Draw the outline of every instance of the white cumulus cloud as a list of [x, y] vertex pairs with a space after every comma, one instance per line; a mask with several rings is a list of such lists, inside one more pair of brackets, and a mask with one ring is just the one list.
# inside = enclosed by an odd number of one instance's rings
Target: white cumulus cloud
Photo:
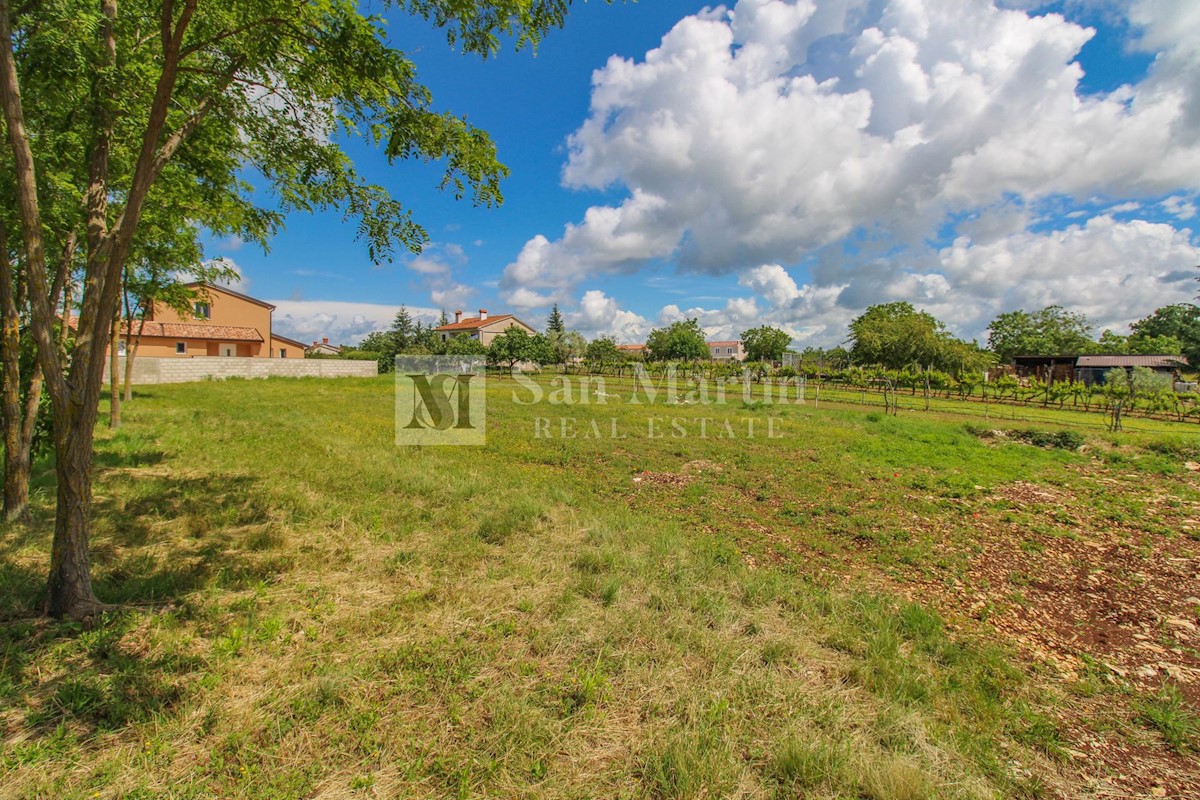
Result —
[[[369, 333], [388, 329], [400, 307], [396, 305], [351, 302], [350, 301], [290, 300], [266, 300], [276, 306], [272, 319], [273, 330], [280, 334], [304, 342], [319, 341], [323, 336], [338, 344], [355, 344]], [[440, 313], [438, 309], [408, 306], [407, 310], [412, 317], [427, 324], [436, 323]]]
[[[869, 303], [904, 298], [942, 313], [963, 333], [980, 334], [994, 310], [1056, 302], [1091, 313], [1101, 325], [1126, 321], [1188, 294], [1165, 277], [1196, 258], [1191, 231], [1145, 220], [1113, 221], [1112, 213], [1131, 215], [1169, 195], [1163, 209], [1186, 221], [1200, 181], [1200, 7], [1192, 0], [1135, 0], [1109, 9], [1125, 15], [1135, 45], [1158, 56], [1143, 80], [1105, 93], [1084, 93], [1078, 55], [1095, 32], [1056, 13], [1037, 12], [1044, 3], [967, 0], [742, 0], [735, 5], [683, 18], [643, 59], [612, 58], [594, 73], [589, 116], [569, 138], [563, 184], [576, 189], [623, 190], [623, 201], [593, 207], [553, 239], [543, 234], [530, 239], [503, 273], [500, 296], [521, 309], [568, 301], [587, 279], [671, 261], [684, 271], [731, 273], [767, 305], [750, 307], [748, 298], [714, 309], [663, 308], [663, 316], [693, 314], [716, 331], [731, 333], [750, 314], [786, 326], [803, 342], [839, 338], [838, 326]], [[1031, 209], [1047, 202], [1086, 203], [1096, 197], [1111, 198], [1109, 212], [1049, 233]], [[785, 266], [815, 262], [803, 284]], [[947, 247], [943, 230], [952, 220], [960, 237]]]

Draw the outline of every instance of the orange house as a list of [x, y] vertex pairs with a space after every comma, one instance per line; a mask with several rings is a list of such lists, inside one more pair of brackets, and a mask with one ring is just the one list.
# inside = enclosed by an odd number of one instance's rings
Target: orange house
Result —
[[[224, 287], [192, 283], [188, 287], [201, 290], [202, 298], [195, 301], [191, 314], [183, 315], [169, 306], [157, 302], [148, 312], [137, 349], [138, 356], [183, 358], [201, 356], [251, 357], [260, 358], [305, 358], [305, 344], [272, 332], [273, 305]], [[124, 355], [125, 341], [122, 337], [119, 354]], [[139, 323], [135, 321], [133, 327], [135, 336], [139, 330]]]

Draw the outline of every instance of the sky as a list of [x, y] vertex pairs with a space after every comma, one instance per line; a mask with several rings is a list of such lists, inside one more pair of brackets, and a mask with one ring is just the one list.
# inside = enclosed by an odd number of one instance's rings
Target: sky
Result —
[[440, 32], [400, 13], [387, 19], [392, 44], [411, 54], [438, 110], [450, 110], [489, 132], [510, 171], [501, 208], [478, 208], [438, 192], [438, 164], [392, 163], [359, 143], [346, 143], [361, 172], [409, 206], [431, 238], [423, 253], [375, 266], [353, 228], [336, 213], [292, 216], [266, 252], [235, 240], [209, 240], [205, 252], [237, 265], [243, 290], [275, 304], [276, 331], [300, 339], [351, 343], [388, 326], [400, 305], [428, 322], [444, 311], [511, 313], [541, 329], [553, 302], [582, 334], [639, 343], [653, 327], [697, 317], [711, 339], [729, 339], [758, 324], [784, 328], [798, 347], [840, 345], [848, 322], [872, 304], [904, 300], [937, 316], [958, 336], [985, 342], [988, 323], [1000, 312], [1059, 304], [1117, 332], [1161, 306], [1194, 299], [1200, 274], [1200, 2], [1179, 0], [745, 0], [720, 7], [676, 0], [577, 3], [562, 30], [553, 31], [535, 53], [508, 49], [485, 62], [450, 51]]

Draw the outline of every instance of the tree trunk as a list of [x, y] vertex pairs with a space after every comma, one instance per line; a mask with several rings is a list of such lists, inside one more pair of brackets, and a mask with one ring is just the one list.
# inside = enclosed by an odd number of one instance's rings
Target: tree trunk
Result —
[[[133, 334], [131, 324], [126, 339], [126, 352], [124, 401], [129, 403], [132, 399], [132, 384], [133, 366], [137, 353], [144, 327], [145, 311], [143, 310], [139, 317], [139, 324], [137, 334]], [[133, 337], [131, 342], [129, 336]]]
[[69, 334], [73, 288], [73, 281], [70, 275], [68, 275], [64, 286], [63, 295], [63, 302], [62, 323], [59, 334], [59, 340], [60, 358], [65, 359], [67, 340]]
[[[92, 494], [91, 475], [92, 461], [91, 436], [80, 435], [80, 428], [94, 429], [96, 410], [89, 414], [84, 406], [79, 412], [71, 435], [57, 432], [55, 437], [57, 488], [57, 512], [48, 585], [46, 611], [52, 616], [86, 620], [104, 609], [94, 594], [90, 574], [89, 551]], [[98, 410], [98, 397], [93, 397], [91, 407]]]
[[110, 406], [109, 425], [111, 429], [119, 429], [121, 422], [121, 399], [120, 370], [118, 358], [120, 338], [120, 315], [112, 323], [110, 338], [109, 372], [110, 394]]
[[20, 318], [15, 296], [15, 290], [5, 227], [0, 221], [0, 316], [3, 320], [0, 335], [0, 365], [3, 371], [0, 377], [0, 420], [3, 426], [4, 462], [3, 489], [4, 516], [9, 521], [27, 522], [30, 518], [28, 503], [28, 486], [29, 464], [22, 462], [21, 434], [22, 430], [20, 358]]

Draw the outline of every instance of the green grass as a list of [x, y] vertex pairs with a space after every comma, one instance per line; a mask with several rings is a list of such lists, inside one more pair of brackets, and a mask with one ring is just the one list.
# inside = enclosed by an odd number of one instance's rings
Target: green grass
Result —
[[1174, 687], [1169, 687], [1157, 697], [1143, 703], [1141, 709], [1141, 720], [1160, 733], [1169, 745], [1181, 755], [1191, 751], [1200, 751], [1200, 716], [1187, 706], [1180, 691]]
[[[1004, 504], [992, 490], [1017, 481], [1085, 491], [1088, 453], [982, 440], [948, 414], [889, 417], [854, 409], [770, 404], [521, 406], [511, 402], [512, 381], [491, 382], [488, 444], [481, 448], [397, 448], [393, 442], [392, 384], [381, 380], [219, 382], [143, 389], [125, 409], [125, 428], [99, 434], [93, 562], [98, 596], [125, 606], [92, 632], [35, 617], [47, 558], [51, 484], [44, 464], [36, 479], [37, 524], [5, 532], [0, 553], [4, 624], [0, 631], [0, 792], [25, 797], [514, 797], [856, 797], [879, 798], [1035, 796], [1043, 782], [1058, 780], [1064, 737], [1055, 719], [1063, 700], [981, 622], [954, 620], [885, 588], [886, 581], [953, 580], [973, 553], [975, 515], [1011, 515], [1013, 527], [1066, 535], [1074, 523]], [[1149, 451], [1135, 434], [1115, 448], [1138, 481], [1157, 481], [1183, 504], [1200, 499], [1183, 481], [1182, 446]], [[1187, 708], [1158, 702], [1143, 715], [1176, 748], [1195, 737]], [[576, 431], [620, 429], [628, 438], [535, 438], [534, 416], [577, 416]], [[1125, 519], [1142, 508], [1111, 497], [1100, 512]], [[737, 438], [698, 437], [702, 418], [710, 431], [729, 423]], [[663, 437], [647, 438], [649, 417], [663, 417]], [[671, 436], [671, 417], [691, 435]], [[769, 418], [782, 437], [765, 436]]]

